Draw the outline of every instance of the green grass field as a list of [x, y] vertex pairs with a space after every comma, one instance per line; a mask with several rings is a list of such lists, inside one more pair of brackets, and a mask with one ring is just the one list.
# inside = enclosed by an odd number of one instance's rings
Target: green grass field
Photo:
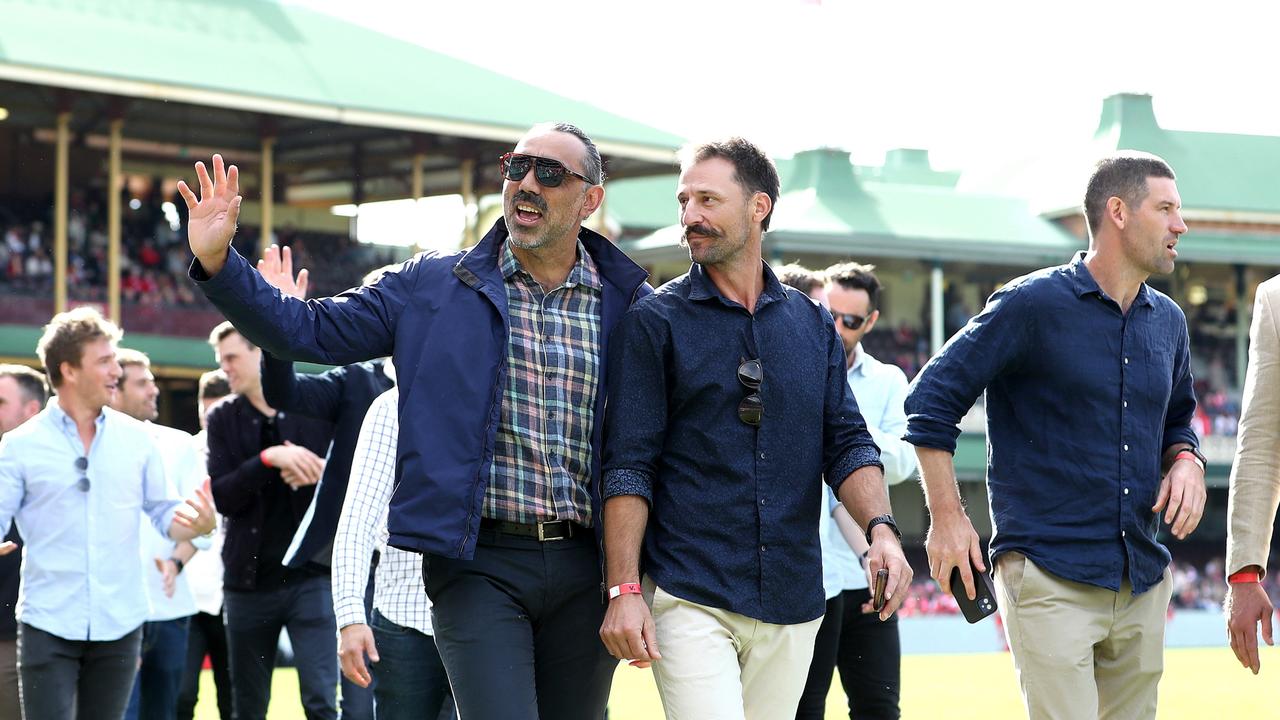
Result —
[[[1166, 654], [1166, 669], [1160, 691], [1160, 720], [1188, 720], [1231, 716], [1251, 718], [1280, 717], [1280, 699], [1273, 693], [1280, 675], [1280, 649], [1264, 648], [1261, 673], [1256, 677], [1238, 665], [1229, 649], [1221, 648], [1169, 650]], [[967, 655], [916, 655], [904, 657], [902, 713], [906, 720], [941, 718], [948, 720], [1001, 720], [1025, 717], [1009, 654], [986, 653]], [[611, 720], [661, 720], [663, 715], [650, 672], [622, 666], [615, 675]], [[276, 672], [269, 720], [302, 720], [296, 674], [286, 668]], [[211, 676], [207, 671], [202, 681], [201, 700], [195, 720], [217, 720]], [[828, 700], [828, 719], [847, 718], [842, 692], [836, 686]]]

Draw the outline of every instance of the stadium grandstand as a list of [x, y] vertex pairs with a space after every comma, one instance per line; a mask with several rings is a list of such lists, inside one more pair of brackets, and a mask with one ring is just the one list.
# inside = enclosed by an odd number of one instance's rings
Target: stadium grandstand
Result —
[[[358, 243], [351, 219], [331, 212], [334, 206], [458, 194], [467, 210], [459, 247], [472, 245], [494, 213], [498, 158], [534, 122], [570, 119], [597, 139], [610, 178], [600, 222], [623, 249], [648, 269], [655, 284], [685, 272], [689, 257], [678, 245], [673, 171], [680, 137], [432, 51], [298, 7], [251, 0], [193, 3], [0, 0], [0, 344], [0, 361], [37, 365], [34, 350], [41, 326], [57, 311], [91, 304], [125, 328], [129, 346], [148, 352], [161, 389], [161, 423], [194, 431], [196, 378], [214, 365], [206, 336], [221, 319], [186, 277], [190, 258], [176, 182], [192, 178], [191, 163], [220, 151], [240, 167], [245, 200], [236, 247], [249, 258], [270, 242], [291, 246], [300, 264], [311, 269], [315, 294], [332, 294], [357, 283], [366, 270], [406, 258], [414, 249]], [[1078, 196], [1089, 159], [1123, 147], [1160, 153], [1177, 169], [1190, 232], [1180, 244], [1178, 270], [1151, 284], [1174, 298], [1188, 313], [1200, 407], [1197, 424], [1209, 462], [1209, 499], [1201, 529], [1187, 543], [1164, 537], [1179, 560], [1175, 606], [1204, 609], [1219, 600], [1228, 470], [1231, 463], [1253, 293], [1259, 282], [1280, 272], [1280, 197], [1271, 191], [1280, 162], [1280, 137], [1173, 131], [1159, 126], [1149, 96], [1122, 94], [1105, 98], [1093, 136], [1061, 139], [1048, 157], [1010, 158], [1003, 173], [980, 176], [932, 168], [927, 149], [894, 149], [880, 166], [855, 165], [845, 151], [819, 147], [778, 162], [784, 191], [764, 247], [768, 259], [819, 268], [848, 259], [874, 263], [886, 287], [879, 327], [867, 340], [870, 351], [913, 374], [1002, 284], [1032, 269], [1062, 262], [1087, 245]], [[955, 459], [964, 495], [979, 533], [990, 535], [983, 478], [986, 453], [981, 411], [968, 417]], [[925, 568], [922, 546], [928, 520], [918, 486], [894, 486], [892, 501], [915, 567]], [[923, 581], [903, 615], [954, 614], [954, 603]], [[196, 46], [217, 46], [227, 66], [215, 74], [187, 59]], [[396, 72], [369, 72], [368, 57]], [[421, 228], [404, 227], [405, 236], [422, 243]], [[58, 43], [37, 31], [58, 27]]]

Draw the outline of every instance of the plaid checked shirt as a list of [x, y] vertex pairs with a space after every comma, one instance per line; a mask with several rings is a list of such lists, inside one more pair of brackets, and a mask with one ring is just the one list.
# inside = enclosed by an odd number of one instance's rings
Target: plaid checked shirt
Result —
[[590, 489], [593, 417], [600, 376], [600, 303], [602, 283], [594, 263], [579, 240], [578, 259], [563, 285], [546, 293], [521, 265], [505, 243], [501, 254], [501, 270], [505, 280], [510, 328], [507, 352], [507, 374], [488, 487], [484, 498], [483, 517], [525, 523], [566, 518], [586, 526], [592, 525]]
[[421, 555], [386, 546], [388, 506], [393, 492], [399, 425], [397, 413], [399, 389], [393, 387], [374, 400], [366, 414], [353, 456], [352, 472], [333, 545], [332, 596], [338, 628], [369, 621], [365, 614], [364, 597], [373, 550], [383, 551], [375, 576], [374, 607], [391, 622], [430, 635], [432, 631], [429, 600], [425, 591], [421, 569]]

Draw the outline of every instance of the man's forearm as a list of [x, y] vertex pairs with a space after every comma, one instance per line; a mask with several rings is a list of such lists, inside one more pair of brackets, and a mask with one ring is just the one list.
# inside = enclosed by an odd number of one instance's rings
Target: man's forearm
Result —
[[859, 468], [850, 474], [839, 486], [838, 493], [841, 503], [861, 528], [865, 528], [870, 519], [892, 512], [883, 474], [878, 466], [870, 465]]
[[964, 513], [953, 464], [953, 456], [948, 452], [934, 448], [916, 446], [916, 451], [920, 466], [922, 488], [931, 517], [941, 513], [956, 512]]
[[635, 495], [617, 495], [606, 500], [604, 504], [604, 546], [606, 561], [606, 583], [610, 587], [625, 583], [640, 582], [640, 553], [650, 511], [648, 501], [643, 497]]
[[1171, 445], [1162, 452], [1162, 472], [1167, 473], [1171, 468], [1175, 460], [1178, 453], [1185, 449], [1193, 447], [1188, 443], [1184, 442], [1179, 442]]

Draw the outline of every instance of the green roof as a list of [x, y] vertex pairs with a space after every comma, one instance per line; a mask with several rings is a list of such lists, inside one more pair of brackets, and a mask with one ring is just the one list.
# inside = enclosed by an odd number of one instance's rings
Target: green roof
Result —
[[[800, 153], [789, 164], [766, 242], [772, 252], [919, 258], [929, 260], [971, 260], [977, 257], [993, 257], [1005, 262], [1063, 262], [1082, 243], [1032, 212], [1025, 200], [1016, 197], [956, 191], [954, 174], [933, 171], [916, 156], [916, 166], [854, 169], [846, 152], [821, 148]], [[681, 228], [673, 225], [622, 246], [643, 263], [677, 258], [683, 252], [677, 245]], [[665, 182], [668, 199], [675, 182], [669, 177]], [[625, 218], [615, 201], [609, 212]], [[667, 199], [669, 218], [674, 214], [674, 201]], [[657, 178], [645, 181], [658, 188]]]
[[966, 175], [960, 186], [1027, 196], [1038, 211], [1055, 214], [1078, 211], [1092, 162], [1118, 150], [1138, 150], [1153, 153], [1166, 159], [1176, 172], [1185, 212], [1280, 213], [1280, 195], [1275, 192], [1276, 168], [1280, 166], [1280, 137], [1169, 130], [1158, 125], [1150, 95], [1118, 94], [1104, 99], [1098, 126], [1091, 137], [1046, 139], [1044, 151], [1017, 157], [994, 173]]
[[258, 0], [100, 2], [96, 0], [0, 0], [0, 78], [35, 84], [105, 92], [124, 96], [172, 100], [376, 127], [386, 127], [488, 139], [515, 139], [536, 122], [571, 120], [592, 135], [604, 153], [669, 162], [682, 138], [439, 53], [304, 8]]

